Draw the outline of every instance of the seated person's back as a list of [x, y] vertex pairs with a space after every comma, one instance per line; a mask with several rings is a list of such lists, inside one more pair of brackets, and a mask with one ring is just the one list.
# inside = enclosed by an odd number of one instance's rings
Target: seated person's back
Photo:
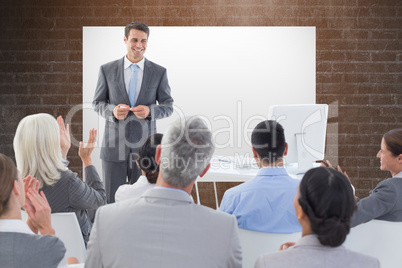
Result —
[[290, 249], [284, 249], [292, 244], [288, 243], [281, 246], [282, 251], [278, 252], [261, 255], [256, 261], [255, 268], [273, 268], [277, 267], [298, 268], [322, 268], [355, 267], [376, 268], [380, 267], [379, 261], [372, 257], [346, 249], [342, 244], [350, 230], [350, 221], [355, 208], [355, 202], [352, 189], [349, 181], [342, 173], [330, 168], [321, 167], [310, 169], [304, 176], [301, 182], [296, 196], [294, 199], [294, 207], [299, 221], [302, 227], [302, 238], [298, 241]]
[[214, 149], [211, 132], [207, 128], [204, 122], [197, 118], [190, 118], [184, 122], [179, 120], [172, 124], [163, 137], [161, 146], [157, 147], [155, 159], [160, 166], [160, 171], [155, 188], [149, 190], [141, 196], [139, 200], [129, 200], [104, 206], [100, 208], [97, 212], [87, 251], [86, 267], [129, 267], [134, 264], [138, 267], [154, 267], [175, 268], [180, 267], [205, 268], [221, 267], [234, 268], [241, 267], [241, 250], [237, 226], [235, 217], [194, 203], [190, 194], [197, 176], [202, 176], [207, 172]]
[[13, 267], [17, 268], [24, 267], [36, 268], [51, 267], [57, 267], [63, 258], [65, 253], [64, 245], [57, 237], [48, 235], [42, 236], [33, 234], [14, 232], [4, 232], [0, 231], [0, 267], [6, 267], [8, 268]]
[[289, 176], [283, 166], [283, 156], [287, 154], [287, 144], [285, 141], [284, 130], [280, 124], [269, 119], [258, 124], [254, 130], [251, 137], [253, 155], [257, 162], [259, 169], [257, 176], [250, 180], [226, 191], [220, 205], [220, 210], [236, 216], [239, 227], [245, 229], [264, 232], [275, 233], [292, 233], [301, 231], [301, 226], [297, 220], [293, 206], [293, 200], [296, 193], [299, 182], [300, 181]]
[[52, 210], [52, 213], [65, 212], [75, 212], [82, 232], [84, 241], [88, 241], [92, 225], [88, 210], [91, 209], [95, 210], [100, 206], [106, 203], [106, 193], [102, 182], [95, 168], [92, 164], [91, 154], [93, 150], [96, 139], [96, 130], [90, 130], [88, 142], [85, 146], [80, 142], [79, 154], [84, 166], [86, 179], [84, 183], [77, 175], [68, 169], [66, 157], [69, 149], [71, 145], [70, 141], [68, 124], [65, 128], [63, 119], [60, 116], [57, 120], [52, 116], [48, 114], [34, 114], [26, 117], [21, 120], [16, 131], [14, 139], [14, 149], [16, 158], [17, 166], [20, 170], [22, 176], [32, 175], [40, 181], [40, 187], [45, 194]]
[[[12, 160], [6, 156], [0, 153], [0, 261], [0, 267], [9, 268], [17, 268], [26, 267], [41, 268], [46, 267], [51, 268], [67, 266], [65, 255], [66, 250], [62, 241], [54, 236], [55, 232], [51, 224], [50, 208], [43, 193], [38, 194], [38, 184], [35, 179], [27, 178], [23, 180], [20, 176]], [[26, 210], [28, 217], [27, 223], [22, 221], [21, 209], [23, 206]], [[38, 235], [39, 232], [44, 235]]]
[[123, 201], [129, 199], [137, 199], [144, 193], [155, 186], [157, 178], [159, 174], [159, 165], [155, 161], [155, 157], [156, 147], [161, 144], [161, 142], [163, 135], [159, 133], [155, 133], [150, 135], [145, 141], [143, 145], [138, 149], [137, 158], [137, 165], [141, 168], [142, 174], [135, 183], [131, 184], [132, 185], [127, 184], [121, 185], [117, 190], [115, 194], [115, 201], [118, 202]]

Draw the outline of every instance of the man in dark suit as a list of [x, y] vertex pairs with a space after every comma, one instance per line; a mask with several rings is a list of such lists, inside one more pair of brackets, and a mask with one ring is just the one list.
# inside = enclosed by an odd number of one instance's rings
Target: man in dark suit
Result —
[[126, 177], [131, 184], [135, 182], [142, 173], [136, 164], [135, 154], [145, 138], [156, 132], [156, 124], [155, 120], [170, 116], [173, 111], [173, 103], [168, 82], [166, 69], [144, 58], [149, 35], [149, 27], [142, 22], [133, 22], [125, 26], [125, 34], [124, 41], [127, 47], [127, 54], [122, 58], [105, 64], [100, 67], [99, 75], [95, 94], [92, 105], [95, 111], [106, 119], [106, 123], [101, 152], [103, 175], [108, 203], [114, 202], [114, 196], [118, 187], [126, 182]]

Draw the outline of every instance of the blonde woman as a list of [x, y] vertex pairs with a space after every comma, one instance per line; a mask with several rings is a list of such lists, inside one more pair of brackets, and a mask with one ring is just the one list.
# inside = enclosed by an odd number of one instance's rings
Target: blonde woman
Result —
[[88, 209], [96, 209], [100, 206], [106, 203], [106, 195], [104, 186], [94, 166], [92, 165], [91, 154], [93, 150], [97, 132], [94, 129], [90, 130], [88, 142], [85, 146], [80, 141], [79, 155], [84, 165], [86, 177], [86, 184], [74, 173], [67, 166], [68, 162], [66, 158], [68, 151], [71, 145], [70, 140], [69, 127], [64, 125], [64, 121], [60, 115], [57, 120], [49, 114], [40, 113], [28, 116], [21, 120], [18, 126], [14, 140], [14, 148], [17, 166], [23, 177], [30, 175], [36, 178], [40, 184], [40, 188], [46, 196], [53, 213], [62, 212], [75, 212], [80, 225], [82, 234], [85, 242], [88, 241], [92, 225], [91, 221], [88, 215]]

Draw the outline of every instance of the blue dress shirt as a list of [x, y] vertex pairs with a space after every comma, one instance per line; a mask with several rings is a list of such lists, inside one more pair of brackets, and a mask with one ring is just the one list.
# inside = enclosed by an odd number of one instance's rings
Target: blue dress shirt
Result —
[[228, 189], [224, 195], [220, 206], [220, 210], [236, 216], [239, 228], [256, 231], [272, 233], [292, 233], [301, 231], [301, 227], [296, 217], [293, 202], [297, 192], [297, 188], [300, 181], [289, 176], [283, 167], [263, 167], [258, 172], [256, 177], [235, 187]]

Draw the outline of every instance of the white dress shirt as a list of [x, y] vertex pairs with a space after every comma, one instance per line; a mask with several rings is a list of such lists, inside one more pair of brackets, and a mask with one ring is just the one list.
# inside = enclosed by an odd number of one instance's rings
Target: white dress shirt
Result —
[[[18, 233], [31, 234], [35, 235], [25, 222], [21, 220], [17, 219], [0, 219], [0, 232], [11, 232]], [[68, 268], [67, 262], [67, 258], [65, 255], [64, 257], [60, 263], [59, 262], [58, 268]]]
[[118, 202], [123, 201], [129, 199], [137, 199], [145, 192], [150, 189], [154, 188], [155, 184], [150, 184], [145, 176], [140, 176], [138, 179], [135, 183], [131, 185], [127, 184], [121, 185], [117, 190], [115, 194], [115, 202]]

